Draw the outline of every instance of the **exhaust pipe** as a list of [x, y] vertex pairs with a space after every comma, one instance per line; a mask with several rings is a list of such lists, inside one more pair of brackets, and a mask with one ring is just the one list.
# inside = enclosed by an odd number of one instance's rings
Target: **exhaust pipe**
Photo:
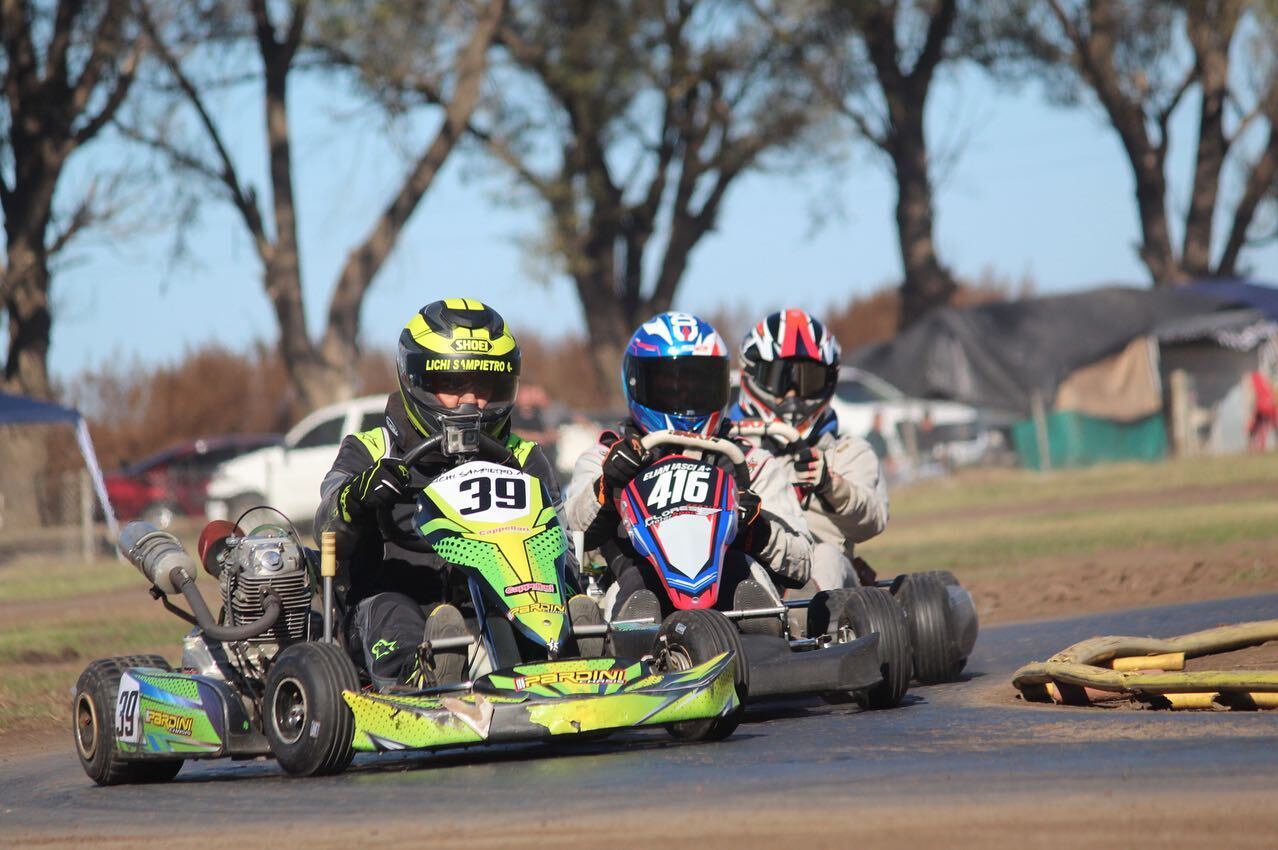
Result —
[[199, 626], [209, 638], [221, 641], [238, 641], [261, 635], [274, 626], [282, 611], [282, 603], [275, 591], [267, 590], [264, 594], [262, 616], [250, 623], [239, 626], [225, 626], [217, 624], [193, 578], [197, 568], [194, 560], [183, 548], [175, 536], [146, 522], [135, 521], [127, 524], [120, 535], [118, 544], [121, 552], [151, 583], [166, 595], [181, 593], [187, 600]]

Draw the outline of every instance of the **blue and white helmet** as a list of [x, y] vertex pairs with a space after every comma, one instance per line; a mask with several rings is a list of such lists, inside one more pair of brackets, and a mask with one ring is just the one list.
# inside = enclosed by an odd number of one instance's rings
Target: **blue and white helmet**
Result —
[[718, 429], [729, 395], [729, 360], [725, 344], [715, 328], [694, 315], [680, 312], [665, 312], [657, 315], [642, 325], [631, 337], [623, 358], [622, 383], [632, 420], [644, 433], [667, 429], [711, 435]]

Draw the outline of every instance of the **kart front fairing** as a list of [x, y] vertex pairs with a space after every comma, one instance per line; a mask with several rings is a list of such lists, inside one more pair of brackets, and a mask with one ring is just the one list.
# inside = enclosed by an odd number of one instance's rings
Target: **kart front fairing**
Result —
[[718, 466], [679, 453], [662, 458], [639, 474], [624, 490], [619, 503], [619, 511], [629, 537], [637, 552], [651, 563], [676, 609], [711, 608], [717, 600], [725, 553], [737, 530], [736, 489], [732, 478]]
[[543, 482], [521, 471], [485, 461], [469, 461], [439, 476], [419, 495], [414, 524], [423, 538], [446, 561], [463, 570], [480, 593], [472, 593], [478, 606], [490, 605], [507, 618], [521, 633], [553, 654], [558, 653], [571, 632], [566, 603], [568, 542]]

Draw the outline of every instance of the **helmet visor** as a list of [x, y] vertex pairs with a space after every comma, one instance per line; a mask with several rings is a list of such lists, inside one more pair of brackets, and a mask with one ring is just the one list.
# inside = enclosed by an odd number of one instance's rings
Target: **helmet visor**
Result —
[[626, 372], [631, 397], [641, 405], [660, 412], [678, 415], [702, 415], [720, 411], [727, 405], [729, 390], [728, 376], [729, 364], [726, 357], [691, 356], [678, 358], [628, 358]]
[[[406, 354], [404, 372], [407, 379], [409, 391], [418, 402], [431, 406], [439, 405], [439, 395], [463, 396], [470, 394], [492, 406], [509, 405], [514, 402], [518, 386], [518, 374], [510, 371], [462, 371], [447, 369], [424, 369], [425, 361], [429, 359], [438, 362], [439, 358], [428, 354]], [[486, 361], [502, 368], [508, 364], [498, 361]]]
[[756, 383], [767, 392], [779, 398], [785, 397], [791, 390], [800, 398], [817, 399], [825, 398], [832, 394], [837, 381], [838, 367], [807, 359], [781, 359], [760, 362], [752, 368], [751, 373]]

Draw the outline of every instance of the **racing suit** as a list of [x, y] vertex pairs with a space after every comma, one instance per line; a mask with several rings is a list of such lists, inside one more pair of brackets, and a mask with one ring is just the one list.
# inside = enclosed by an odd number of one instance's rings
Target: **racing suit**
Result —
[[[417, 649], [422, 640], [428, 611], [422, 609], [445, 600], [445, 560], [433, 552], [414, 551], [422, 545], [411, 521], [417, 505], [412, 501], [396, 504], [379, 517], [374, 513], [355, 519], [345, 515], [339, 503], [341, 491], [350, 480], [382, 457], [401, 457], [425, 440], [409, 422], [399, 393], [388, 395], [385, 426], [345, 436], [333, 465], [321, 483], [321, 502], [315, 518], [316, 538], [325, 530], [336, 531], [339, 570], [334, 592], [344, 609], [348, 649], [362, 659], [373, 681], [378, 687], [400, 682], [416, 663]], [[562, 497], [556, 475], [539, 447], [512, 434], [504, 442], [525, 472], [542, 480], [557, 510], [562, 509]], [[427, 453], [409, 471], [408, 494], [419, 492], [439, 475], [456, 465], [456, 460], [439, 453]], [[570, 575], [575, 576], [575, 563], [570, 552]]]
[[[837, 415], [828, 409], [815, 424], [808, 442], [822, 453], [830, 475], [830, 486], [824, 493], [803, 492], [798, 486], [795, 468], [774, 440], [755, 436], [744, 438], [757, 450], [773, 456], [785, 473], [802, 506], [807, 529], [814, 538], [811, 579], [822, 590], [859, 585], [858, 575], [853, 565], [854, 545], [875, 537], [885, 529], [888, 520], [889, 502], [879, 460], [870, 444], [862, 438], [838, 434]], [[735, 407], [730, 415], [735, 419], [749, 418]]]
[[[766, 570], [765, 588], [779, 602], [773, 583], [799, 588], [808, 580], [811, 568], [811, 540], [804, 528], [802, 510], [787, 477], [785, 466], [762, 450], [742, 444], [751, 476], [751, 489], [760, 497], [761, 515], [759, 521], [767, 525], [767, 540], [753, 552], [741, 552], [739, 534], [725, 562], [723, 583], [719, 598], [719, 607], [732, 607], [734, 585], [751, 572], [750, 559]], [[598, 442], [581, 454], [576, 462], [565, 507], [567, 525], [573, 531], [585, 532], [585, 549], [603, 552], [620, 587], [612, 613], [619, 611], [627, 595], [642, 586], [647, 570], [632, 569], [645, 560], [635, 552], [624, 530], [620, 529], [620, 515], [611, 497], [600, 502], [595, 484], [602, 473], [602, 464], [611, 445], [622, 436], [639, 435], [633, 423], [622, 423], [621, 432], [605, 431]], [[651, 588], [662, 598], [660, 586]]]

